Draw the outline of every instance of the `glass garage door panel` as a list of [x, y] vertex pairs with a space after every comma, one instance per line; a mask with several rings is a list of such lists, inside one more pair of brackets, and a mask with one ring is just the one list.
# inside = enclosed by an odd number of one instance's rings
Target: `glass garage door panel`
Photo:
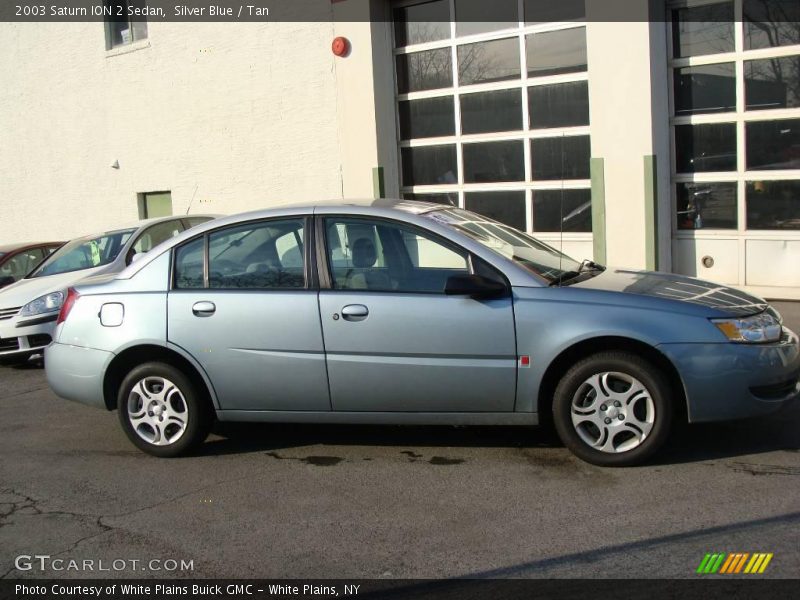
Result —
[[[399, 0], [393, 4], [397, 124], [401, 179], [400, 192], [404, 198], [451, 204], [473, 210], [523, 230], [550, 233], [560, 224], [572, 234], [568, 243], [591, 246], [590, 124], [586, 9], [584, 0], [491, 0]], [[555, 196], [547, 191], [557, 186], [565, 191]]]

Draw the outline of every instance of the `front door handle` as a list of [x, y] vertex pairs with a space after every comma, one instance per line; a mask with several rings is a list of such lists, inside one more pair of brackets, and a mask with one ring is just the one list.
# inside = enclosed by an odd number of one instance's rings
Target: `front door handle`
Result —
[[341, 311], [342, 316], [345, 320], [352, 321], [359, 321], [363, 320], [368, 316], [369, 312], [366, 306], [359, 304], [351, 304], [343, 307]]
[[214, 303], [209, 301], [201, 301], [195, 303], [192, 307], [192, 311], [195, 316], [202, 317], [207, 317], [212, 315], [216, 312], [216, 307]]

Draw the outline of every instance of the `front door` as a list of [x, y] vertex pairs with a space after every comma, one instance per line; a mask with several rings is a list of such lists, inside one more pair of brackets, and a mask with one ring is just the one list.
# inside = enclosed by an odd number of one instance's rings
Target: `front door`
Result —
[[325, 343], [332, 408], [337, 411], [458, 412], [490, 412], [513, 411], [516, 376], [516, 348], [511, 298], [478, 301], [464, 296], [446, 296], [443, 291], [448, 276], [470, 272], [469, 254], [426, 232], [391, 221], [344, 217], [325, 218], [325, 244], [331, 287], [320, 291], [319, 304]]
[[285, 218], [249, 223], [214, 231], [176, 249], [173, 287], [168, 299], [168, 340], [189, 352], [208, 373], [223, 410], [327, 411], [330, 407], [316, 291], [307, 286], [305, 218]]

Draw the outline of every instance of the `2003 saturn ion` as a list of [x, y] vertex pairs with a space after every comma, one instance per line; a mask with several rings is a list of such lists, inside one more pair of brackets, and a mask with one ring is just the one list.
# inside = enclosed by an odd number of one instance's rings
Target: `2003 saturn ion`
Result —
[[702, 422], [767, 414], [800, 395], [798, 337], [782, 325], [780, 316], [762, 300], [736, 290], [690, 278], [663, 273], [607, 269], [589, 261], [579, 263], [524, 233], [476, 214], [448, 206], [402, 201], [379, 201], [368, 203], [328, 204], [254, 212], [205, 223], [166, 242], [110, 280], [83, 283], [70, 290], [60, 314], [54, 343], [46, 349], [47, 381], [59, 396], [118, 412], [123, 429], [136, 447], [162, 458], [182, 454], [205, 439], [214, 418], [226, 421], [428, 424], [534, 424], [550, 417], [564, 443], [580, 458], [599, 465], [631, 465], [647, 459], [664, 441], [676, 416]]

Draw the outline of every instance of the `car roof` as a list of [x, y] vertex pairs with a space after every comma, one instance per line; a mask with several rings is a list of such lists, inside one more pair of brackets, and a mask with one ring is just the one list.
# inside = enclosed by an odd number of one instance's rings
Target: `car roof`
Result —
[[93, 238], [103, 235], [110, 234], [117, 232], [143, 229], [152, 225], [163, 222], [193, 218], [206, 218], [212, 220], [222, 216], [214, 214], [190, 214], [188, 215], [176, 215], [146, 219], [128, 223], [128, 224], [80, 236], [73, 238], [71, 241]]
[[13, 244], [0, 245], [0, 254], [5, 254], [14, 253], [31, 248], [63, 245], [64, 241], [51, 241], [47, 242], [29, 242]]

